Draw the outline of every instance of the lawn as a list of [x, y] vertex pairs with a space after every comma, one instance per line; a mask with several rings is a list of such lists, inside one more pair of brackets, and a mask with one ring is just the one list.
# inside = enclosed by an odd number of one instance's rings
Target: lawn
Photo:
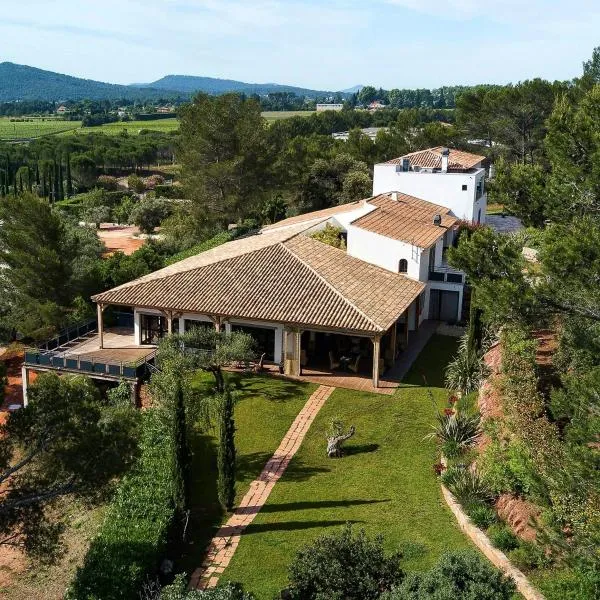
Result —
[[[267, 461], [277, 448], [288, 429], [316, 386], [267, 376], [229, 374], [229, 378], [238, 395], [235, 410], [237, 465], [237, 486], [236, 503], [238, 503], [249, 488], [249, 484], [259, 475]], [[193, 482], [190, 523], [188, 528], [190, 544], [178, 550], [182, 558], [178, 569], [190, 573], [201, 564], [203, 555], [210, 540], [220, 525], [226, 518], [219, 506], [216, 491], [216, 460], [217, 442], [213, 432], [202, 432], [199, 427], [191, 442], [193, 449]], [[194, 382], [199, 390], [208, 392], [213, 383], [212, 376], [199, 372]]]
[[167, 133], [179, 129], [179, 119], [175, 118], [169, 118], [139, 121], [120, 121], [112, 123], [107, 123], [98, 126], [81, 128], [70, 133], [84, 134], [91, 133], [103, 133], [109, 135], [117, 135], [125, 131], [131, 135], [137, 135], [143, 130], [157, 131]]
[[81, 121], [67, 121], [48, 117], [43, 120], [40, 118], [27, 117], [27, 121], [12, 121], [7, 117], [0, 117], [0, 139], [6, 140], [17, 139], [27, 139], [40, 137], [46, 135], [59, 133], [77, 129], [81, 127]]
[[[436, 406], [443, 406], [448, 394], [443, 388], [443, 369], [456, 350], [457, 340], [434, 335], [394, 396], [381, 395], [337, 389], [324, 405], [283, 477], [275, 486], [267, 503], [244, 533], [236, 553], [221, 580], [239, 581], [260, 600], [271, 600], [278, 591], [285, 587], [287, 568], [297, 550], [318, 536], [349, 521], [371, 534], [382, 533], [388, 550], [404, 549], [403, 567], [409, 571], [428, 568], [444, 550], [464, 548], [469, 545], [444, 502], [433, 469], [438, 456], [433, 442], [424, 439], [433, 423], [436, 409], [423, 382], [430, 384]], [[346, 426], [355, 425], [358, 433], [347, 445], [346, 455], [341, 459], [328, 459], [325, 454], [325, 434], [333, 417], [341, 418]]]
[[266, 120], [270, 122], [274, 121], [288, 118], [298, 116], [306, 117], [315, 114], [315, 111], [265, 111], [261, 113]]

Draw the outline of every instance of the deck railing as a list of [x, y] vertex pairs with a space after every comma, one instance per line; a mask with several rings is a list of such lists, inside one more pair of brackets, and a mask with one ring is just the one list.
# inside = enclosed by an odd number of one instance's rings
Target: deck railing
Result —
[[33, 348], [25, 351], [24, 361], [26, 365], [88, 374], [92, 376], [106, 376], [133, 379], [145, 378], [149, 373], [149, 365], [155, 360], [156, 350], [135, 361], [105, 361], [96, 360], [88, 355], [77, 355], [71, 354], [65, 355], [63, 348], [49, 350], [37, 348]]

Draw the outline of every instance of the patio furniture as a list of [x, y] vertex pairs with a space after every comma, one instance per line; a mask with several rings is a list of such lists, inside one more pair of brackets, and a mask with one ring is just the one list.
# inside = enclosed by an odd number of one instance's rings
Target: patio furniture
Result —
[[360, 352], [356, 357], [353, 363], [349, 364], [348, 363], [348, 367], [353, 373], [358, 374], [361, 357], [361, 356]]
[[262, 353], [258, 362], [254, 367], [254, 371], [255, 373], [259, 373], [263, 371], [264, 369], [264, 362], [266, 354], [267, 353]]
[[335, 360], [334, 352], [330, 351], [329, 352], [329, 356], [330, 370], [333, 371], [338, 368], [340, 367], [340, 362]]

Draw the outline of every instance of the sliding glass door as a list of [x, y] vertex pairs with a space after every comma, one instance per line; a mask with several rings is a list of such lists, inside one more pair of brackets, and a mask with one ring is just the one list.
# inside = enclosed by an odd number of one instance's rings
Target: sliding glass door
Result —
[[141, 313], [140, 316], [141, 344], [146, 345], [156, 345], [167, 333], [167, 325], [166, 318], [161, 316], [145, 314]]

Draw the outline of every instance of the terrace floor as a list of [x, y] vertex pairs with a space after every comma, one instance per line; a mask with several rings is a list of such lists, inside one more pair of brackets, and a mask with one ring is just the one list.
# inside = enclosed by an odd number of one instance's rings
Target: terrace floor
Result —
[[93, 333], [65, 344], [56, 349], [57, 355], [65, 357], [79, 357], [85, 360], [102, 363], [112, 363], [116, 362], [131, 363], [145, 358], [156, 350], [156, 346], [148, 345], [140, 346], [135, 344], [133, 329], [114, 327], [104, 331], [104, 348], [100, 349], [99, 344], [99, 337], [97, 333]]

